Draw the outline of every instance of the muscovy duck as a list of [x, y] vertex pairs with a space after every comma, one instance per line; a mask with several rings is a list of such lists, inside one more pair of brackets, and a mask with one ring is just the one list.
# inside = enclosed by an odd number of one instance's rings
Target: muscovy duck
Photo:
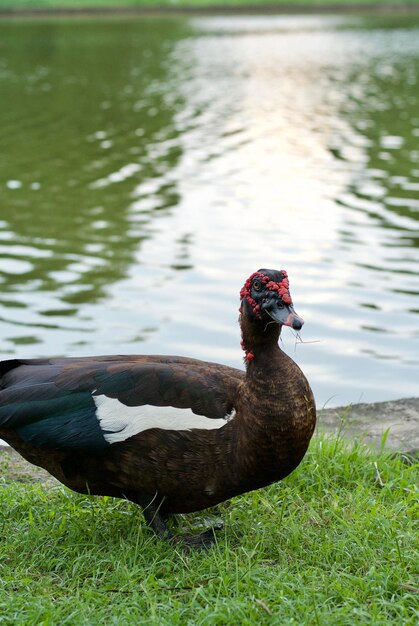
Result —
[[240, 321], [246, 371], [185, 357], [151, 355], [9, 360], [0, 363], [0, 436], [31, 463], [43, 467], [65, 485], [77, 492], [126, 498], [142, 506], [146, 520], [159, 536], [183, 542], [192, 547], [209, 547], [214, 537], [211, 529], [196, 536], [174, 537], [164, 520], [171, 514], [198, 511], [245, 492], [260, 488], [283, 478], [296, 468], [306, 452], [315, 426], [316, 412], [312, 391], [300, 368], [277, 345], [283, 324], [299, 331], [304, 321], [294, 312], [286, 271], [261, 269], [250, 276], [241, 290]]

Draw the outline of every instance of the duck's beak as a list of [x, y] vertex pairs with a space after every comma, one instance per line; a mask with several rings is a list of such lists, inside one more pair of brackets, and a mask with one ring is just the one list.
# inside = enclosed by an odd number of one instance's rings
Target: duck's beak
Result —
[[267, 308], [266, 306], [266, 311], [270, 316], [273, 320], [282, 325], [288, 326], [296, 330], [300, 330], [304, 324], [304, 320], [295, 312], [293, 306], [277, 302], [273, 302]]

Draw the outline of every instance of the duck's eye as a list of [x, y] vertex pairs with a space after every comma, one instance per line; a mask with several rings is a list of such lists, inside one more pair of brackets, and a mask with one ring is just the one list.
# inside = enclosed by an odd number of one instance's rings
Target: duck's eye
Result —
[[254, 280], [253, 286], [256, 291], [259, 291], [261, 289], [261, 285], [262, 286], [260, 281], [256, 280], [255, 282]]

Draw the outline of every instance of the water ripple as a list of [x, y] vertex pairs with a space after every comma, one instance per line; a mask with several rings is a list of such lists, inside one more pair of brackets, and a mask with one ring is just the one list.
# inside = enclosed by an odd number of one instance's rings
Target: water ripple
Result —
[[87, 21], [74, 26], [66, 22], [0, 23], [1, 142], [0, 307], [2, 354], [25, 356], [138, 351], [180, 353], [242, 366], [237, 320], [238, 292], [245, 276], [260, 266], [285, 266], [289, 271], [296, 308], [307, 321], [301, 343], [284, 328], [281, 345], [301, 364], [312, 382], [320, 405], [333, 396], [333, 404], [417, 394], [418, 335], [419, 157], [417, 142], [419, 134], [417, 79], [419, 63], [419, 24], [415, 18], [343, 17], [223, 17], [135, 21]]

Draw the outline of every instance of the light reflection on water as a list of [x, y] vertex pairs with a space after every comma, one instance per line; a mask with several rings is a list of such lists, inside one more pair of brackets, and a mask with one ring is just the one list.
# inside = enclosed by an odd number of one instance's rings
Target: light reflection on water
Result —
[[419, 100], [417, 84], [419, 61], [419, 23], [366, 18], [292, 17], [221, 17], [148, 21], [15, 23], [0, 25], [0, 69], [2, 130], [0, 232], [0, 346], [3, 357], [145, 352], [185, 354], [242, 367], [237, 320], [238, 292], [246, 276], [259, 267], [286, 267], [296, 308], [306, 320], [301, 345], [287, 328], [282, 344], [307, 372], [319, 405], [378, 400], [418, 394], [418, 318]]

